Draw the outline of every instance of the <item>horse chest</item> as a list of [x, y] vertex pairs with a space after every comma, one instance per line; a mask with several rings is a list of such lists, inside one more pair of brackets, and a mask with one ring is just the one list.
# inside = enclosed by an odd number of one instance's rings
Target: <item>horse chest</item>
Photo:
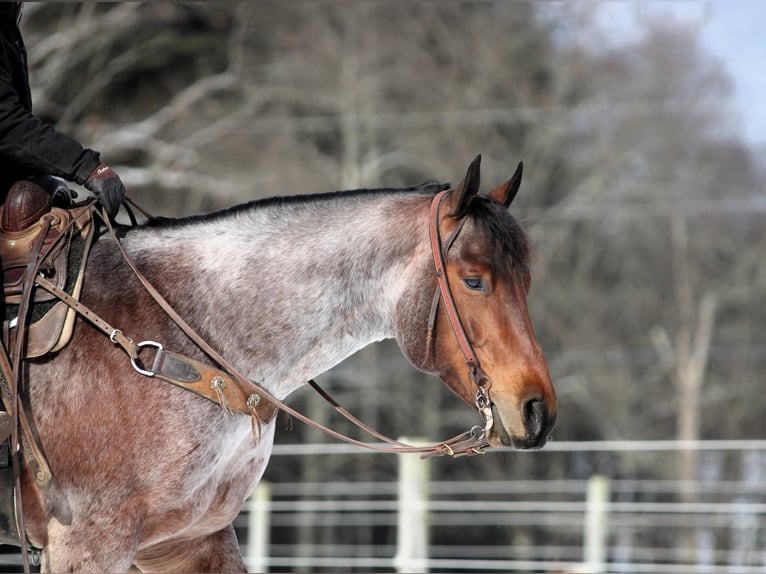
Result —
[[187, 536], [198, 536], [217, 531], [229, 524], [238, 514], [245, 499], [263, 475], [272, 451], [274, 423], [262, 428], [261, 440], [254, 446], [250, 434], [234, 449], [229, 448], [228, 452], [220, 451], [218, 455], [211, 458], [208, 452], [197, 458], [191, 458], [184, 463], [184, 467], [180, 472], [183, 477], [183, 485], [168, 482], [158, 484], [147, 505], [149, 514], [145, 518], [142, 536], [142, 546], [154, 544], [166, 538], [180, 535]]

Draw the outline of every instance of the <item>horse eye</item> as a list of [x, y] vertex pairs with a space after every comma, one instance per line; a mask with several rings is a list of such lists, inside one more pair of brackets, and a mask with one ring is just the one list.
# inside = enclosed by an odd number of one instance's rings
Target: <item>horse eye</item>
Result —
[[470, 289], [475, 290], [484, 290], [484, 283], [481, 277], [470, 277], [463, 279], [464, 284]]

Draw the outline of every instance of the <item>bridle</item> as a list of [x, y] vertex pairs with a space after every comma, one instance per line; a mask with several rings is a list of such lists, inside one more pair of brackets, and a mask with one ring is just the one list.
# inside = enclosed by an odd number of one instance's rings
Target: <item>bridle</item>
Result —
[[[427, 336], [427, 344], [430, 349], [439, 301], [444, 300], [446, 313], [467, 363], [470, 377], [477, 387], [476, 405], [484, 421], [484, 428], [476, 427], [438, 444], [418, 446], [405, 443], [386, 436], [362, 422], [346, 410], [312, 380], [307, 382], [346, 419], [386, 444], [374, 444], [355, 439], [333, 430], [300, 413], [242, 374], [203, 339], [173, 308], [141, 272], [124, 249], [103, 208], [99, 214], [126, 262], [142, 285], [174, 322], [220, 369], [204, 365], [198, 361], [163, 349], [161, 344], [151, 341], [136, 343], [119, 329], [112, 326], [80, 302], [39, 276], [35, 283], [53, 294], [107, 336], [127, 353], [135, 370], [142, 375], [159, 379], [183, 387], [219, 404], [229, 414], [235, 411], [252, 416], [254, 438], [259, 439], [261, 422], [270, 422], [279, 410], [341, 441], [378, 452], [403, 453], [420, 453], [425, 458], [445, 455], [458, 456], [482, 454], [489, 445], [486, 436], [493, 423], [489, 393], [490, 379], [482, 370], [477, 356], [465, 332], [447, 280], [444, 254], [448, 251], [467, 219], [462, 217], [442, 247], [439, 231], [439, 212], [442, 201], [451, 190], [447, 189], [433, 197], [430, 213], [430, 232], [432, 252], [438, 283], [432, 307]], [[158, 373], [153, 368], [166, 362], [175, 365], [173, 372], [191, 371], [200, 375], [193, 381], [188, 381], [169, 372]], [[153, 367], [149, 369], [141, 366], [140, 351], [147, 347], [154, 348], [156, 353]], [[127, 200], [131, 204], [141, 211], [139, 207]]]
[[439, 228], [439, 215], [441, 204], [451, 190], [447, 189], [437, 194], [431, 204], [429, 223], [429, 232], [432, 254], [438, 282], [429, 317], [426, 354], [427, 361], [430, 357], [437, 313], [440, 300], [444, 301], [445, 312], [468, 368], [469, 377], [476, 387], [475, 404], [484, 421], [484, 433], [489, 432], [493, 425], [492, 404], [489, 397], [489, 390], [491, 386], [491, 380], [483, 370], [478, 357], [465, 331], [449, 283], [446, 271], [445, 255], [452, 246], [467, 220], [467, 216], [459, 219], [456, 226], [447, 237], [443, 245]]

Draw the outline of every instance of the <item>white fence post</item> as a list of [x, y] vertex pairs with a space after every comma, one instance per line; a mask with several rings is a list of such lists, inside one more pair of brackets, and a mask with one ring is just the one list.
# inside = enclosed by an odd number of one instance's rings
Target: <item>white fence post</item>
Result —
[[247, 538], [248, 555], [246, 561], [248, 572], [259, 573], [268, 573], [269, 562], [270, 526], [271, 496], [271, 484], [266, 481], [261, 481], [257, 486], [252, 494], [249, 506]]
[[592, 573], [604, 572], [607, 556], [607, 525], [609, 494], [610, 485], [607, 477], [600, 475], [593, 475], [588, 482], [584, 528], [584, 545], [583, 549], [584, 559], [583, 572]]
[[[399, 456], [397, 552], [393, 562], [398, 573], [423, 573], [428, 572], [429, 519], [428, 503], [429, 499], [429, 464], [417, 454], [404, 454]], [[407, 439], [402, 438], [403, 443]]]

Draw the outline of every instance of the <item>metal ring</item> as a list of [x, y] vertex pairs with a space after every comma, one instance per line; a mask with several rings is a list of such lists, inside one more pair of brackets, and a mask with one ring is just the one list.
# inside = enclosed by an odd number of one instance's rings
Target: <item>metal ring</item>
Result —
[[[140, 374], [149, 377], [154, 377], [155, 373], [151, 371], [146, 370], [138, 366], [136, 361], [138, 357], [131, 357], [131, 364], [134, 369]], [[163, 350], [162, 344], [152, 341], [144, 341], [137, 344], [138, 349], [149, 346], [154, 347], [159, 351]]]

